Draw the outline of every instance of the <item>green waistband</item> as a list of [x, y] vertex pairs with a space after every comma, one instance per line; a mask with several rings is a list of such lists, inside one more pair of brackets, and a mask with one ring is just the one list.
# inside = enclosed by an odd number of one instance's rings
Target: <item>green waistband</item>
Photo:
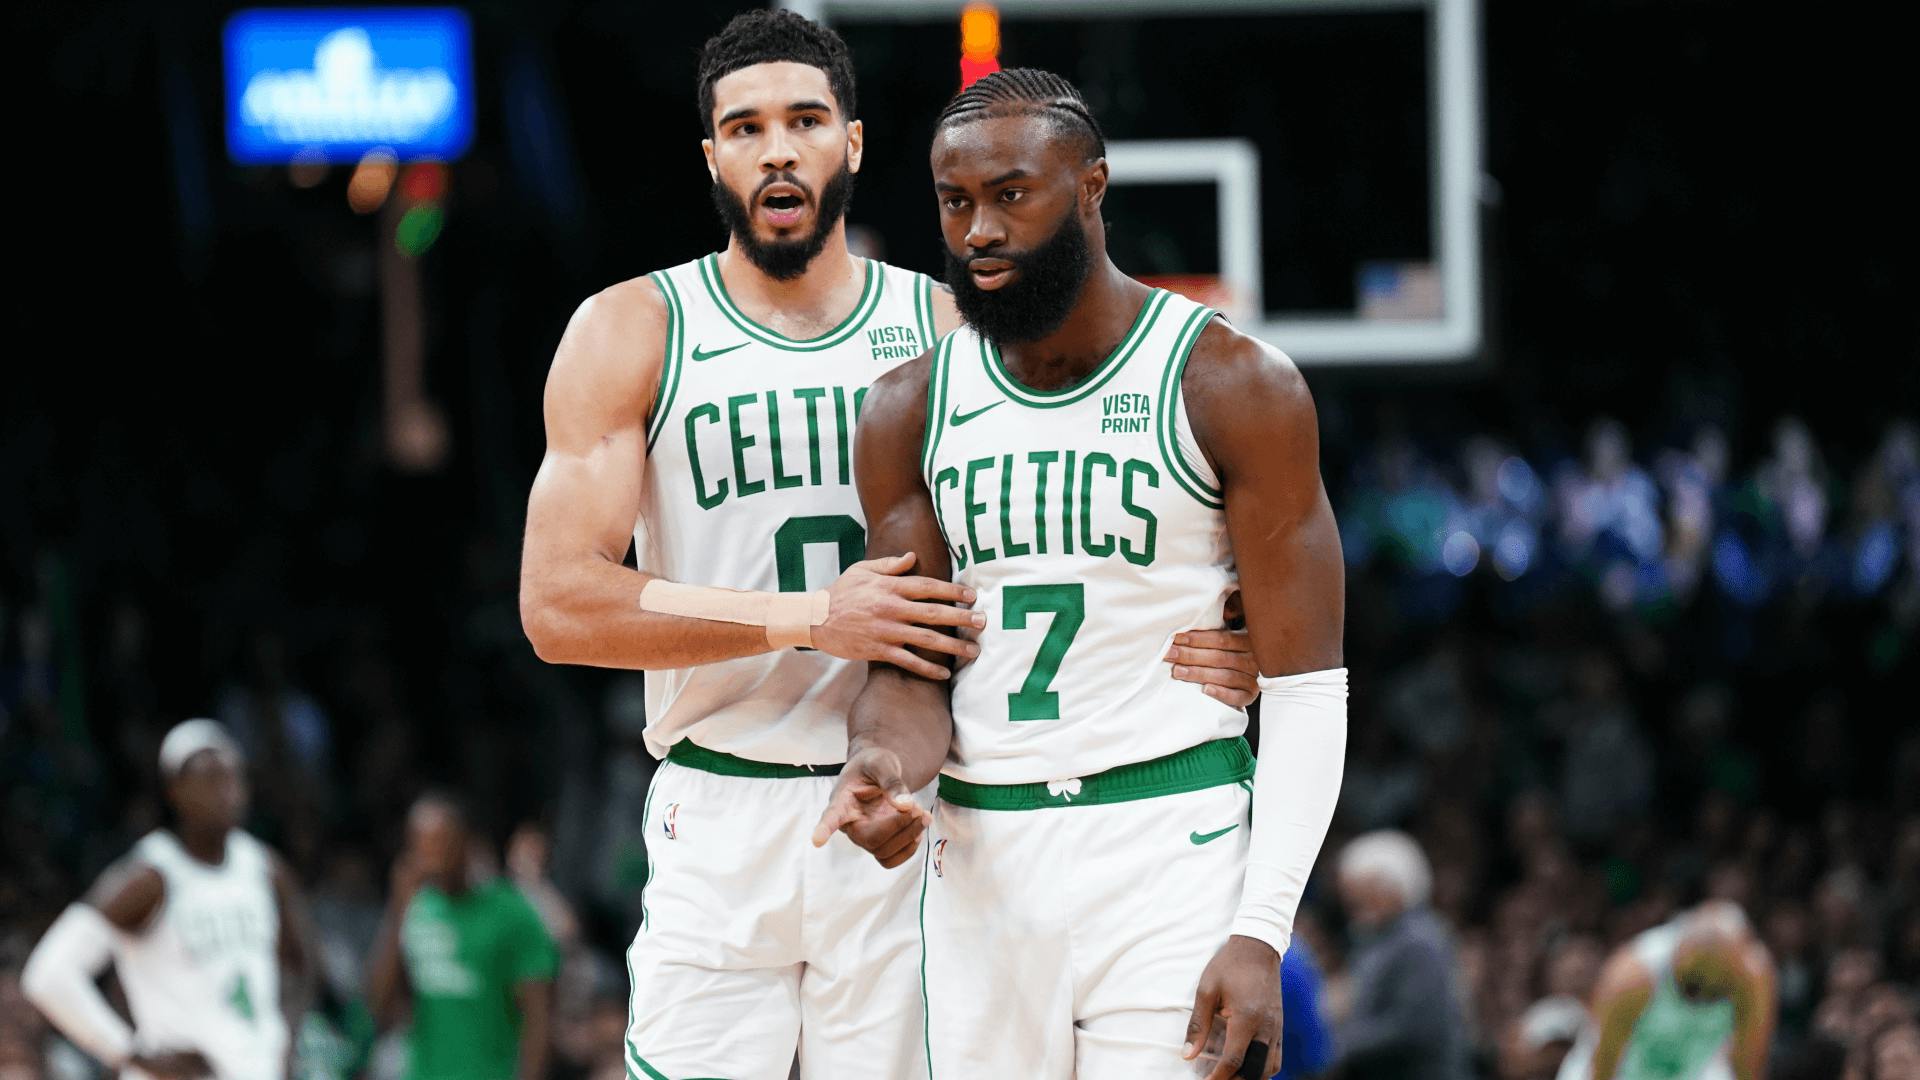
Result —
[[944, 775], [939, 778], [939, 798], [957, 806], [985, 810], [1029, 810], [1053, 807], [1093, 805], [1131, 801], [1237, 783], [1252, 778], [1255, 760], [1244, 738], [1236, 737], [1208, 742], [1160, 758], [1122, 766], [1077, 779], [1078, 791], [1063, 781], [999, 785], [971, 783]]
[[751, 778], [776, 779], [837, 776], [844, 766], [839, 763], [813, 766], [769, 763], [757, 761], [703, 748], [685, 738], [669, 747], [667, 760], [686, 767], [720, 775]]

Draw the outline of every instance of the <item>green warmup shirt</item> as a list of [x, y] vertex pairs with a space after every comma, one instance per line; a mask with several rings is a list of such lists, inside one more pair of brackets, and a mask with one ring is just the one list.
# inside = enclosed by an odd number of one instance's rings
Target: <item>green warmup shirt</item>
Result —
[[410, 1039], [409, 1080], [513, 1080], [517, 1069], [521, 1020], [514, 991], [523, 981], [552, 979], [558, 963], [557, 947], [526, 898], [508, 882], [496, 878], [454, 898], [431, 886], [422, 887], [408, 907], [400, 940], [413, 997], [413, 1018]]

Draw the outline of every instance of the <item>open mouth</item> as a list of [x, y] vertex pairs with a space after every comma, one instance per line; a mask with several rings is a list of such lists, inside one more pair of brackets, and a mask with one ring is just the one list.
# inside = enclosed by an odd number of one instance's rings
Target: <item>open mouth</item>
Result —
[[968, 264], [968, 273], [975, 286], [983, 290], [991, 291], [1002, 286], [1011, 279], [1015, 271], [1014, 265], [1006, 260], [990, 258], [972, 259]]
[[761, 194], [758, 204], [767, 223], [777, 228], [789, 227], [798, 223], [806, 204], [804, 194], [793, 184], [778, 183], [767, 186]]

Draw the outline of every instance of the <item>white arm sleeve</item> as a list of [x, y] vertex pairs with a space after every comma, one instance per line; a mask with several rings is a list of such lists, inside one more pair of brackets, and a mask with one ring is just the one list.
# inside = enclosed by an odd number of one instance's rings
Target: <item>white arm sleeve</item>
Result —
[[22, 994], [69, 1040], [112, 1070], [119, 1068], [133, 1052], [134, 1033], [103, 996], [94, 981], [110, 962], [115, 931], [100, 911], [84, 903], [70, 904], [33, 950], [21, 974]]
[[1295, 914], [1335, 810], [1342, 779], [1347, 725], [1348, 672], [1341, 668], [1288, 676], [1261, 679], [1260, 754], [1256, 765], [1248, 862], [1242, 900], [1229, 932], [1264, 941], [1284, 956], [1291, 937]]

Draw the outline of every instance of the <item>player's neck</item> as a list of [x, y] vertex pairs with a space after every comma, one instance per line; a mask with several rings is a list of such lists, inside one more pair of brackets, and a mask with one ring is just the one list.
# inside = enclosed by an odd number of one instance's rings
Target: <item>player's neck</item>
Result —
[[183, 850], [196, 861], [212, 866], [224, 865], [227, 847], [228, 830], [187, 827], [183, 823], [175, 832]]
[[[815, 313], [831, 318], [846, 315], [846, 311], [828, 310], [837, 307], [851, 308], [860, 286], [860, 266], [847, 247], [844, 219], [836, 224], [820, 252], [798, 276], [782, 280], [768, 275], [749, 259], [736, 239], [731, 238], [719, 261], [721, 278], [730, 298], [749, 315], [772, 311], [800, 314]], [[836, 299], [843, 299], [850, 288], [856, 294], [853, 300], [836, 305]]]
[[1095, 262], [1070, 313], [1052, 333], [1032, 341], [1002, 344], [1000, 355], [1017, 380], [1036, 389], [1050, 390], [1073, 385], [1104, 362], [1130, 329], [1152, 290], [1124, 273], [1102, 254], [1094, 255]]

